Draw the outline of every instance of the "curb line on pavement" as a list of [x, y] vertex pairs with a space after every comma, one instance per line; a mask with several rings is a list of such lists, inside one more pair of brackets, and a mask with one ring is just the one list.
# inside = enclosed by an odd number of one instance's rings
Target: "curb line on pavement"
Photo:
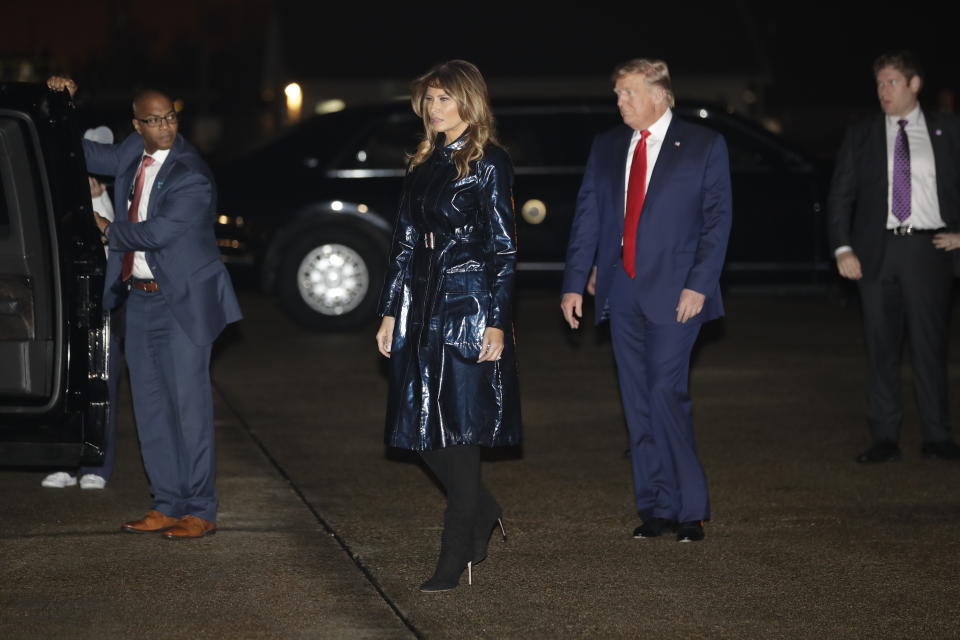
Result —
[[348, 543], [330, 525], [310, 502], [254, 432], [250, 425], [245, 421], [235, 406], [231, 403], [222, 389], [215, 380], [211, 380], [213, 388], [233, 415], [237, 421], [268, 461], [287, 483], [295, 494], [329, 535], [334, 539], [380, 596], [409, 631], [418, 639], [424, 638], [423, 634], [418, 630], [402, 612], [394, 601], [384, 590], [370, 571], [364, 564], [358, 555], [353, 553]]

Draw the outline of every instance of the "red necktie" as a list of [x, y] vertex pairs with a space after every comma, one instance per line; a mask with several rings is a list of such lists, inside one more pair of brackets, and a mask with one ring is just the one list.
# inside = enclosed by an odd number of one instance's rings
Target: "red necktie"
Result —
[[[155, 162], [154, 158], [148, 155], [144, 155], [142, 162], [135, 178], [135, 184], [134, 193], [128, 211], [127, 221], [135, 223], [139, 222], [139, 209], [145, 178], [145, 168], [150, 166]], [[134, 260], [134, 251], [129, 251], [124, 254], [122, 265], [122, 280], [126, 281], [132, 276]]]
[[637, 230], [645, 196], [647, 167], [646, 140], [650, 132], [644, 129], [641, 133], [641, 140], [637, 143], [632, 159], [627, 192], [626, 207], [624, 224], [622, 257], [625, 270], [631, 278], [635, 277], [636, 252]]

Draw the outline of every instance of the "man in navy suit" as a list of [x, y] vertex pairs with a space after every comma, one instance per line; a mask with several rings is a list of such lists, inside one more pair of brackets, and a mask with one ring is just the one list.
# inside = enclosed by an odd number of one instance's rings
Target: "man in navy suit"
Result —
[[[83, 141], [88, 171], [115, 177], [116, 220], [112, 223], [94, 214], [109, 251], [105, 281], [104, 305], [111, 309], [125, 303], [126, 321], [125, 347], [141, 451], [154, 502], [144, 518], [122, 524], [122, 530], [134, 533], [161, 532], [170, 539], [198, 538], [215, 533], [218, 498], [214, 478], [215, 459], [212, 392], [209, 371], [212, 343], [225, 325], [242, 317], [227, 271], [221, 262], [214, 233], [215, 189], [211, 172], [194, 147], [178, 134], [178, 115], [169, 97], [153, 90], [138, 93], [133, 104], [135, 133], [118, 146]], [[75, 92], [77, 86], [67, 78], [50, 78], [49, 87]]]
[[630, 440], [636, 505], [643, 522], [632, 534], [637, 538], [655, 537], [675, 529], [678, 541], [698, 541], [704, 538], [703, 523], [710, 515], [706, 478], [695, 449], [688, 384], [690, 356], [702, 323], [723, 315], [719, 284], [732, 218], [728, 155], [724, 138], [713, 131], [677, 119], [671, 111], [674, 101], [667, 64], [659, 60], [635, 59], [616, 67], [613, 76], [618, 107], [626, 125], [600, 134], [594, 139], [579, 194], [567, 255], [561, 309], [571, 328], [577, 329], [582, 312], [582, 294], [595, 265], [597, 320], [609, 319], [621, 394]]

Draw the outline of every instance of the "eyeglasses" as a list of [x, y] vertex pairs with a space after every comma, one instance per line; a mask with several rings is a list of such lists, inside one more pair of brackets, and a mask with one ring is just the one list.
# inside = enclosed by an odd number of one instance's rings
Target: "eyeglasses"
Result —
[[156, 128], [160, 126], [163, 121], [172, 126], [178, 122], [178, 115], [176, 112], [172, 112], [164, 116], [151, 116], [147, 118], [135, 118], [135, 119], [151, 128]]

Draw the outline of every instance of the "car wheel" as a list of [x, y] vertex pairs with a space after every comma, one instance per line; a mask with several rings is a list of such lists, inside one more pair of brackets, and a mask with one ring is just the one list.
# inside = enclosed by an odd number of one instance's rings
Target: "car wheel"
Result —
[[286, 253], [279, 275], [278, 290], [282, 307], [295, 321], [309, 328], [319, 330], [342, 330], [360, 327], [374, 316], [385, 269], [385, 256], [375, 241], [362, 233], [344, 229], [330, 229], [310, 232], [292, 243]]

